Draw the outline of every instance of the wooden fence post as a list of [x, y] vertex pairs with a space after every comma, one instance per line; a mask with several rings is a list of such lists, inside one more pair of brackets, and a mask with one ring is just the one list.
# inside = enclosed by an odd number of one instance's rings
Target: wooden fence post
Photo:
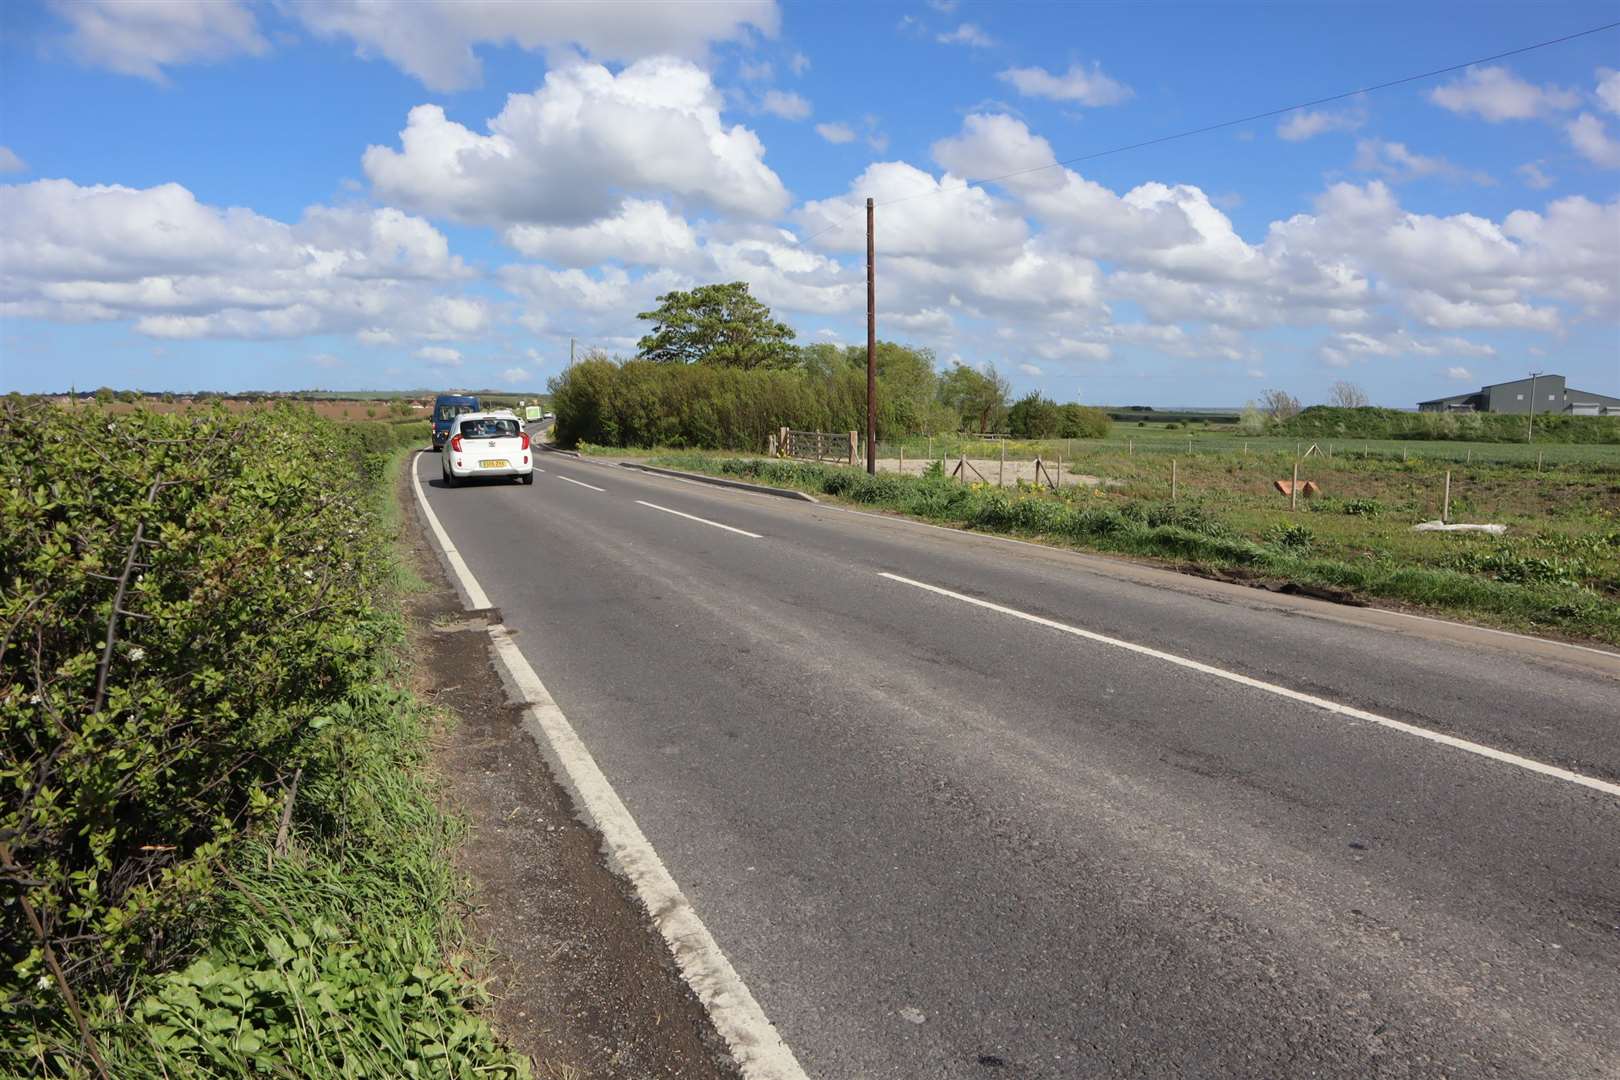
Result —
[[1057, 468], [1055, 488], [1061, 488], [1063, 483], [1062, 478], [1062, 459], [1061, 454], [1056, 454], [1056, 464]]
[[774, 433], [769, 433], [768, 437], [767, 452], [768, 456], [773, 458], [777, 457], [778, 436]]
[[903, 442], [899, 445], [898, 452], [898, 470], [900, 475], [905, 475], [904, 454], [904, 446]]
[[790, 429], [784, 426], [779, 429], [779, 440], [778, 444], [779, 450], [782, 456], [793, 456], [793, 449], [790, 437]]
[[1297, 504], [1299, 484], [1299, 464], [1297, 458], [1293, 465], [1293, 479], [1290, 491], [1290, 507], [1291, 511], [1297, 511]]
[[1443, 504], [1441, 521], [1444, 523], [1449, 521], [1450, 491], [1451, 487], [1451, 471], [1447, 469], [1445, 477]]
[[1175, 502], [1177, 498], [1177, 463], [1176, 459], [1172, 459], [1172, 478], [1171, 501]]
[[1000, 462], [998, 470], [998, 488], [1004, 487], [1005, 472], [1006, 452], [1005, 445], [1006, 441], [1004, 439], [1000, 441]]
[[851, 430], [848, 434], [849, 443], [848, 448], [848, 463], [852, 468], [856, 463], [859, 446], [859, 436], [857, 431]]

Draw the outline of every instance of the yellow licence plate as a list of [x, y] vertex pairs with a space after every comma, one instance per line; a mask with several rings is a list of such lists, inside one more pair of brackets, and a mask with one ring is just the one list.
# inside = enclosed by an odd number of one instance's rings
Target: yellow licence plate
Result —
[[489, 459], [480, 461], [480, 467], [485, 468], [503, 468], [508, 467], [508, 461], [505, 459]]

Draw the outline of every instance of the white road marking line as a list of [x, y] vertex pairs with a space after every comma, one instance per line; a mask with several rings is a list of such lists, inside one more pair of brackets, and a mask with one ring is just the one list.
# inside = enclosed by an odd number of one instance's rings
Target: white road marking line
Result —
[[410, 466], [413, 487], [432, 531], [465, 593], [471, 609], [489, 608], [491, 604], [437, 518], [428, 506], [421, 483], [417, 463], [413, 460]]
[[[684, 979], [703, 1004], [747, 1080], [808, 1080], [800, 1064], [718, 945], [505, 627], [496, 625], [489, 628], [496, 657], [523, 699], [525, 728], [547, 756], [571, 796], [603, 838], [613, 869], [632, 883], [669, 948]], [[487, 596], [450, 541], [425, 496], [413, 464], [412, 475], [419, 506], [473, 608], [490, 607]]]
[[1358, 719], [1480, 756], [1584, 787], [1620, 798], [1620, 784], [1588, 776], [1471, 741], [1424, 728], [1146, 646], [1105, 635], [888, 572], [880, 572], [881, 577], [1088, 640], [1116, 647], [1319, 708], [1332, 713]]
[[600, 492], [605, 492], [604, 488], [599, 487], [559, 474], [557, 478], [570, 483]]
[[[1099, 551], [1068, 548], [954, 526], [946, 526], [891, 514], [880, 514], [837, 505], [822, 503], [819, 508], [841, 513], [979, 539], [1037, 549], [1045, 552], [1075, 555], [1083, 559], [1122, 563], [1126, 561]], [[1620, 652], [1470, 623], [1378, 607], [1368, 607], [1369, 611], [1501, 636], [1554, 647], [1591, 653], [1620, 661]], [[1135, 564], [1187, 578], [1191, 582], [1209, 582], [1214, 580], [1151, 564]], [[1115, 581], [1131, 583], [1131, 579], [1116, 576], [1100, 568], [1087, 567], [1085, 571]], [[1336, 614], [1353, 611], [1330, 601], [1318, 601], [1324, 607], [1320, 613], [1329, 618], [1327, 609], [1337, 609]], [[1378, 629], [1350, 622], [1346, 623], [1359, 629]], [[1265, 596], [1255, 591], [1257, 598], [1263, 601]], [[1320, 612], [1307, 610], [1308, 615], [1316, 615]]]
[[635, 500], [637, 504], [657, 510], [752, 538], [763, 538], [762, 535], [738, 528], [641, 500]]

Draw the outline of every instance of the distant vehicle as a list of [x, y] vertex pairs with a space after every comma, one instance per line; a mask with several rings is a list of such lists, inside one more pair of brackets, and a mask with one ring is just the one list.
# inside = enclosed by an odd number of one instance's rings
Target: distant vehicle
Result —
[[435, 451], [439, 451], [452, 436], [453, 421], [460, 415], [479, 412], [481, 407], [478, 397], [468, 395], [441, 394], [435, 400], [431, 419], [432, 427], [432, 444]]
[[547, 420], [554, 420], [556, 415], [552, 412], [544, 412], [540, 418], [542, 421]]
[[533, 464], [531, 458], [531, 441], [518, 417], [509, 410], [473, 412], [453, 416], [450, 422], [453, 430], [442, 448], [441, 466], [444, 483], [451, 488], [470, 479], [518, 477], [525, 484], [533, 484]]

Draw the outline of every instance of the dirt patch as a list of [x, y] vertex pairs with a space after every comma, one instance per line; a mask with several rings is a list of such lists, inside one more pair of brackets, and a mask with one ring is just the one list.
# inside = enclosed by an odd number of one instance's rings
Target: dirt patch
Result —
[[468, 619], [428, 543], [407, 481], [399, 491], [406, 521], [401, 544], [430, 588], [408, 604], [413, 654], [417, 658], [416, 691], [454, 717], [437, 737], [433, 763], [443, 780], [446, 799], [471, 828], [459, 862], [474, 884], [475, 904], [469, 918], [471, 935], [487, 954], [486, 971], [495, 1000], [491, 1020], [510, 1046], [533, 1057], [540, 1078], [669, 1077], [734, 1080], [739, 1075], [706, 1013], [679, 975], [667, 949], [629, 885], [604, 866], [598, 836], [580, 821], [508, 699], [490, 654], [488, 635], [480, 619]]

